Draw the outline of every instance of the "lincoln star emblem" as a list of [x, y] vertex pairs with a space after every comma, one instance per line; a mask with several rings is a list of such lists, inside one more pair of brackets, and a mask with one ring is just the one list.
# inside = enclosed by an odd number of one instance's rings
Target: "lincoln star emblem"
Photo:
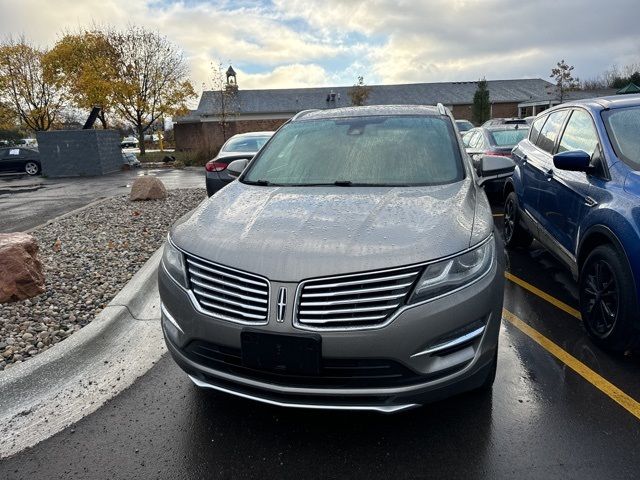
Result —
[[278, 296], [277, 305], [277, 315], [276, 320], [279, 322], [284, 322], [285, 313], [286, 311], [287, 293], [287, 289], [284, 287], [280, 287]]

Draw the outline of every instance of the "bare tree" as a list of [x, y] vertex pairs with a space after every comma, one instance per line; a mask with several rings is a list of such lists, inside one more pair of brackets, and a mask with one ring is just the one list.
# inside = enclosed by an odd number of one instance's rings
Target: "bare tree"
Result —
[[141, 154], [145, 153], [144, 136], [146, 131], [161, 117], [181, 114], [187, 111], [187, 101], [196, 94], [188, 78], [189, 71], [182, 51], [164, 36], [157, 32], [148, 30], [143, 27], [130, 26], [124, 31], [111, 30], [106, 34], [110, 44], [117, 52], [117, 69], [113, 95], [113, 105], [123, 118], [133, 125], [139, 140]]
[[365, 84], [363, 76], [358, 76], [357, 83], [347, 92], [351, 100], [351, 104], [354, 106], [363, 106], [366, 102], [370, 95], [371, 87]]
[[18, 39], [8, 38], [0, 47], [0, 101], [29, 129], [35, 131], [42, 131], [49, 130], [56, 121], [64, 105], [65, 99], [64, 90], [61, 83], [53, 71], [46, 69], [43, 60], [45, 52], [28, 43], [22, 36]]
[[556, 67], [552, 68], [550, 78], [555, 79], [556, 93], [560, 102], [563, 103], [567, 92], [569, 91], [576, 90], [579, 86], [579, 80], [573, 77], [571, 72], [574, 70], [574, 66], [567, 64], [564, 59], [558, 62]]

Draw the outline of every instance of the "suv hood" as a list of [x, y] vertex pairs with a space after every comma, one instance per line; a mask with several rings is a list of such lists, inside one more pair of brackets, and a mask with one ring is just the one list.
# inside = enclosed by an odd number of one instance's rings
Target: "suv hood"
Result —
[[[297, 282], [308, 278], [402, 266], [432, 260], [469, 248], [474, 224], [475, 205], [479, 197], [471, 178], [453, 184], [429, 187], [279, 187], [254, 186], [233, 182], [199, 206], [190, 217], [184, 219], [173, 227], [171, 237], [176, 245], [187, 252], [220, 264], [264, 276], [273, 281]], [[492, 224], [490, 212], [481, 224]]]

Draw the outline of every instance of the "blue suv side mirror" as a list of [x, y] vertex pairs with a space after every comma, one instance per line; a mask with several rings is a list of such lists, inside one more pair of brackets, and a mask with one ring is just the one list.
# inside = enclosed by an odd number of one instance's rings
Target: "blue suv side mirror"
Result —
[[591, 168], [591, 157], [587, 152], [580, 150], [574, 150], [555, 154], [553, 157], [553, 162], [555, 167], [562, 170], [588, 172]]

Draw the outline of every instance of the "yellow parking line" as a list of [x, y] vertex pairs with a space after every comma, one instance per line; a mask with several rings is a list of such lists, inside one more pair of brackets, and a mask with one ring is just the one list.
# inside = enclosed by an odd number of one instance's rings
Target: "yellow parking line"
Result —
[[581, 319], [581, 315], [579, 311], [532, 285], [509, 272], [505, 272], [505, 278], [525, 289], [560, 309], [578, 319]]
[[508, 321], [551, 354], [621, 406], [638, 419], [640, 420], [640, 403], [614, 385], [553, 342], [515, 315], [507, 310], [503, 308], [503, 319]]

